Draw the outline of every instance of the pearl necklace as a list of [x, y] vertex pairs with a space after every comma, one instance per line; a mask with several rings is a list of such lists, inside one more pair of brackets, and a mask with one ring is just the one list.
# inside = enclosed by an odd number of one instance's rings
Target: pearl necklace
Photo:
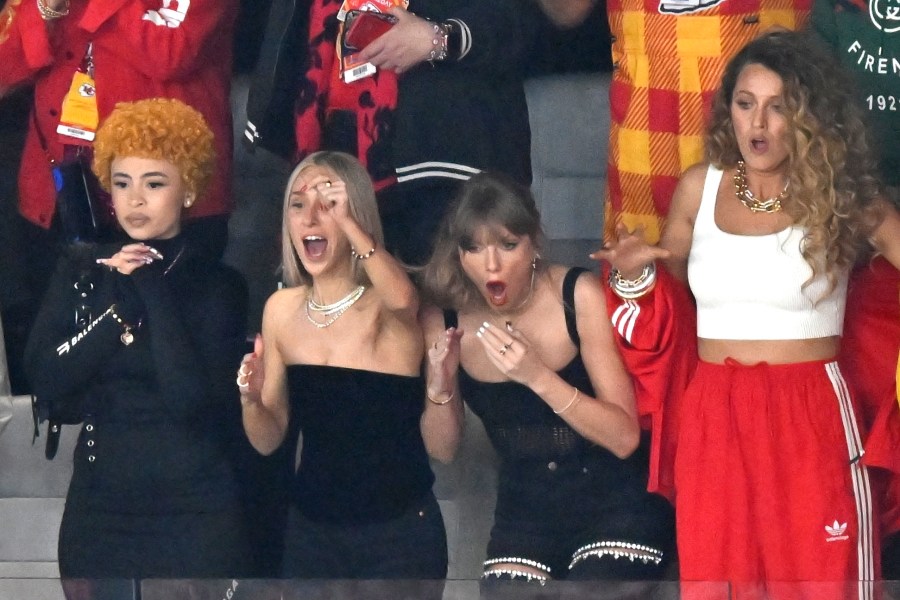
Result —
[[[306, 315], [309, 322], [320, 329], [328, 327], [332, 324], [354, 304], [360, 299], [366, 290], [366, 286], [360, 285], [343, 298], [331, 304], [323, 305], [318, 303], [310, 297], [306, 303]], [[326, 317], [330, 317], [324, 322], [315, 321], [312, 316], [311, 311], [321, 314]]]
[[763, 200], [757, 199], [747, 186], [746, 171], [744, 161], [738, 160], [736, 170], [733, 178], [736, 196], [751, 212], [758, 213], [760, 212], [769, 214], [778, 212], [782, 210], [782, 203], [788, 199], [789, 195], [787, 190], [788, 182], [778, 196]]

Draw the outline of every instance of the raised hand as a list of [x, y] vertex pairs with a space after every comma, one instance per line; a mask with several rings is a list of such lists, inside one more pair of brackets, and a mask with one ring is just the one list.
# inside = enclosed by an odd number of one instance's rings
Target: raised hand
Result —
[[599, 250], [589, 255], [593, 259], [599, 261], [603, 260], [607, 261], [627, 279], [634, 279], [638, 277], [646, 265], [655, 261], [668, 259], [671, 255], [669, 251], [659, 247], [648, 244], [644, 237], [644, 229], [641, 225], [633, 231], [629, 231], [625, 225], [620, 223], [616, 229], [616, 241], [606, 244]]
[[436, 398], [452, 395], [454, 387], [454, 381], [458, 370], [460, 353], [460, 341], [464, 331], [451, 326], [443, 334], [428, 350], [429, 371], [428, 394], [430, 398]]
[[264, 351], [263, 337], [258, 333], [254, 340], [254, 351], [244, 355], [237, 373], [236, 383], [240, 392], [242, 405], [246, 405], [261, 402], [261, 392], [265, 378], [263, 357]]
[[332, 179], [324, 175], [317, 177], [310, 181], [307, 187], [315, 191], [316, 196], [319, 201], [317, 205], [320, 214], [332, 218], [339, 226], [352, 218], [349, 206], [349, 198], [345, 182], [337, 179]]

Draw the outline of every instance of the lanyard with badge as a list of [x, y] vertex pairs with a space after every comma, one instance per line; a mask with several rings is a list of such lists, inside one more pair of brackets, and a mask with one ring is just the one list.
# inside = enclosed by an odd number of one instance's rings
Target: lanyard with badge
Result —
[[94, 69], [92, 43], [89, 42], [82, 64], [75, 72], [69, 89], [63, 100], [60, 120], [57, 130], [61, 143], [73, 145], [90, 145], [95, 136], [99, 121], [94, 76]]
[[109, 197], [100, 187], [90, 168], [91, 148], [98, 126], [99, 118], [94, 77], [93, 47], [89, 42], [81, 64], [74, 74], [67, 93], [63, 99], [57, 131], [59, 142], [65, 146], [63, 160], [57, 163], [51, 155], [36, 120], [35, 124], [39, 140], [50, 162], [55, 189], [57, 193], [56, 206], [64, 238], [69, 242], [89, 242], [102, 241], [112, 235], [114, 218]]

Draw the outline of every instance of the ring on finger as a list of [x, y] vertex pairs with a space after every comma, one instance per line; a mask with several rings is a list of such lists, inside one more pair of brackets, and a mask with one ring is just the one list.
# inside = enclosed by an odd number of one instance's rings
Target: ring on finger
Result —
[[504, 344], [498, 351], [501, 356], [506, 354], [507, 351], [511, 348], [511, 344]]

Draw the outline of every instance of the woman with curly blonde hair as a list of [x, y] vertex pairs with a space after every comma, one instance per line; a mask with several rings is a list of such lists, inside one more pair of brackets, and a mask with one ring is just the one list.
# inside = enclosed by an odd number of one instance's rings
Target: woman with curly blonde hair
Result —
[[[678, 427], [674, 474], [679, 557], [682, 579], [737, 582], [736, 594], [758, 593], [756, 581], [773, 590], [773, 581], [835, 581], [834, 587], [816, 586], [818, 597], [848, 598], [869, 593], [865, 583], [878, 576], [871, 491], [854, 399], [837, 363], [846, 299], [848, 272], [859, 255], [872, 248], [900, 266], [900, 219], [880, 198], [860, 113], [842, 82], [840, 66], [808, 36], [777, 30], [749, 43], [729, 64], [713, 106], [706, 162], [686, 170], [675, 192], [667, 226], [658, 248], [645, 245], [639, 232], [619, 231], [619, 241], [594, 255], [612, 262], [611, 292], [626, 299], [612, 305], [657, 306], [672, 284], [653, 287], [657, 258], [678, 279], [687, 283], [696, 300], [698, 365], [675, 411]], [[674, 316], [647, 309], [640, 313], [662, 322]], [[639, 330], [648, 325], [638, 316], [631, 326]]]
[[[182, 230], [182, 215], [206, 190], [214, 165], [213, 134], [199, 112], [177, 100], [153, 99], [119, 104], [98, 130], [93, 167], [103, 186], [110, 191], [117, 221], [129, 239], [124, 245], [84, 248], [65, 257], [60, 263], [26, 350], [26, 366], [38, 399], [83, 421], [59, 539], [59, 565], [68, 597], [77, 599], [85, 590], [70, 579], [200, 578], [236, 576], [247, 572], [246, 543], [235, 460], [243, 442], [232, 373], [241, 356], [245, 337], [247, 288], [240, 275], [195, 248]], [[78, 322], [73, 330], [73, 311]]]

